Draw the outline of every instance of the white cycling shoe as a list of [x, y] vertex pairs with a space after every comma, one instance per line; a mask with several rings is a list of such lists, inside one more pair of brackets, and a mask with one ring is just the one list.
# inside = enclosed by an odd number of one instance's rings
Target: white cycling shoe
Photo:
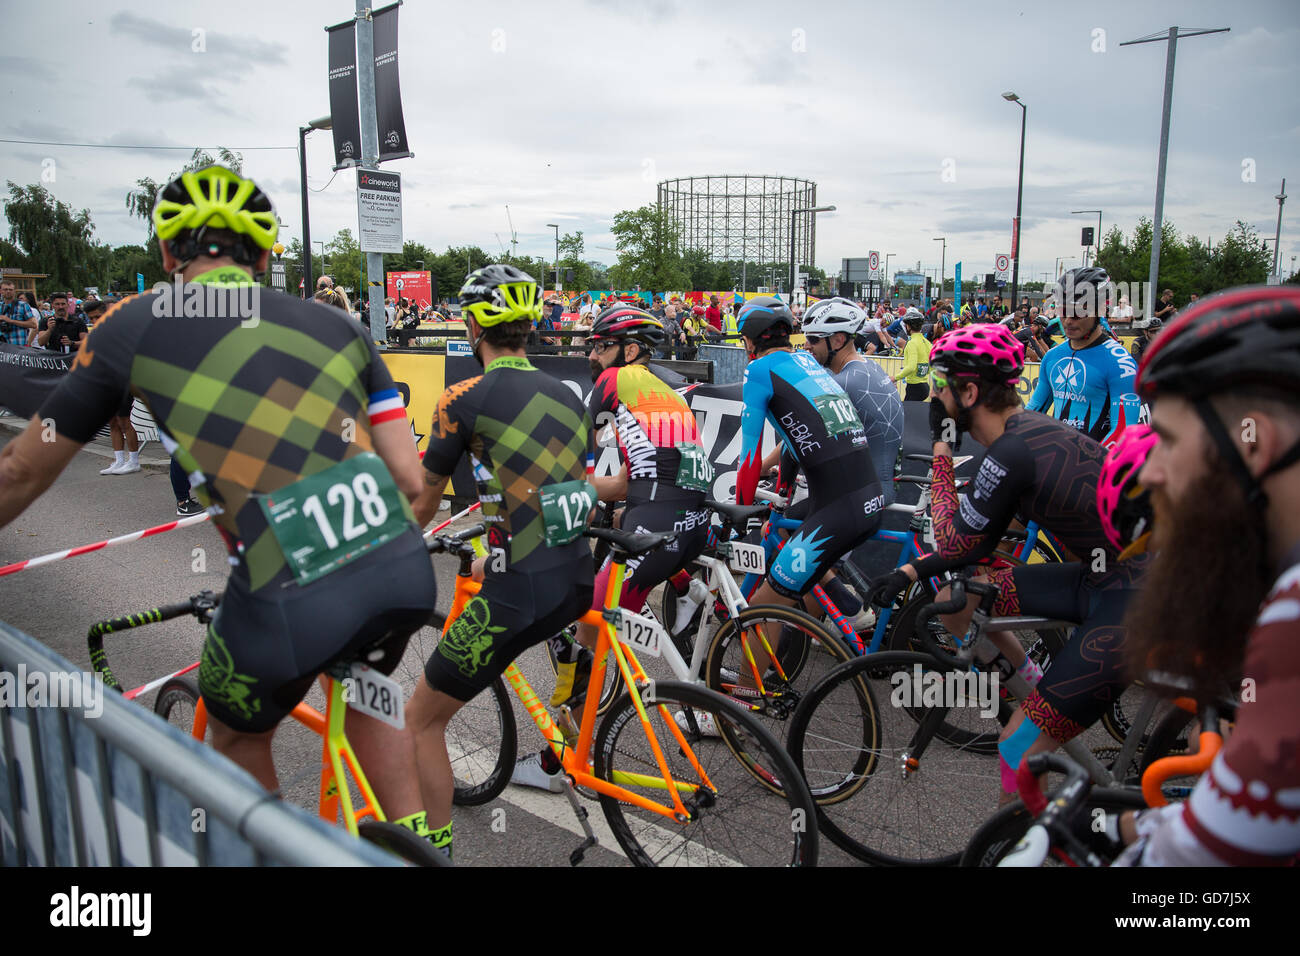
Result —
[[[720, 737], [721, 735], [717, 728], [715, 720], [710, 713], [696, 709], [693, 710], [696, 725], [701, 735], [707, 737]], [[674, 714], [674, 719], [680, 729], [688, 733], [693, 732], [685, 712], [680, 710]]]
[[564, 781], [562, 773], [548, 774], [541, 765], [541, 755], [535, 752], [517, 759], [511, 778], [511, 783], [555, 793], [563, 793]]

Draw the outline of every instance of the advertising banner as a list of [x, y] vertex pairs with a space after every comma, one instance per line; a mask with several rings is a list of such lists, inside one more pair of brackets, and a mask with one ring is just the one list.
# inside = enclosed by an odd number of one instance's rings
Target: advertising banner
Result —
[[402, 109], [398, 65], [398, 3], [373, 12], [373, 48], [374, 52], [376, 108], [380, 162], [415, 155], [409, 150]]
[[402, 231], [401, 179], [399, 174], [394, 172], [359, 169], [357, 173], [359, 244], [362, 252], [385, 253], [401, 253], [403, 249]]
[[431, 273], [427, 271], [386, 272], [386, 296], [395, 300], [402, 297], [412, 300], [423, 310], [432, 304], [432, 292]]
[[355, 21], [350, 21], [328, 28], [328, 83], [336, 170], [359, 164], [361, 160], [361, 137], [357, 87]]

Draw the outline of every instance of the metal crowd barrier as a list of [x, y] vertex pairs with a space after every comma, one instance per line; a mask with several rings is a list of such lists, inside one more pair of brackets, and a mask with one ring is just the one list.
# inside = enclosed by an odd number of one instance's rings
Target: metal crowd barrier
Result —
[[[317, 866], [396, 865], [395, 858], [270, 795], [235, 764], [107, 688], [25, 634], [0, 621], [0, 866], [80, 866], [157, 865], [239, 866], [262, 865]], [[58, 683], [65, 706], [43, 705], [33, 692], [39, 683], [46, 694]]]

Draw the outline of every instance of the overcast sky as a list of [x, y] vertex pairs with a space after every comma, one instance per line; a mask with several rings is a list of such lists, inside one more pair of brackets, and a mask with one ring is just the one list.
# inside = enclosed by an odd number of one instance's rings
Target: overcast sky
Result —
[[[588, 257], [613, 263], [609, 230], [615, 212], [653, 202], [658, 179], [726, 172], [796, 175], [818, 182], [818, 201], [839, 207], [818, 220], [817, 264], [834, 274], [842, 257], [897, 252], [891, 266], [937, 268], [944, 235], [948, 276], [960, 259], [966, 275], [991, 271], [994, 254], [1008, 251], [1015, 207], [1020, 109], [999, 95], [1013, 89], [1028, 106], [1021, 274], [1030, 280], [1052, 270], [1055, 256], [1081, 256], [1078, 229], [1096, 217], [1070, 216], [1072, 209], [1102, 208], [1104, 230], [1117, 223], [1127, 232], [1153, 207], [1166, 44], [1118, 45], [1171, 27], [1232, 29], [1178, 43], [1165, 214], [1180, 230], [1217, 241], [1239, 217], [1273, 237], [1281, 178], [1292, 181], [1282, 226], [1283, 272], [1300, 243], [1300, 105], [1297, 95], [1300, 4], [1297, 0], [1034, 2], [923, 0], [901, 3], [633, 0], [446, 3], [410, 0], [400, 10], [400, 69], [408, 137], [416, 157], [387, 164], [404, 175], [404, 236], [435, 248], [470, 243], [492, 250], [510, 239], [505, 207], [509, 202], [522, 254], [552, 255], [551, 221], [586, 233]], [[0, 0], [0, 84], [5, 100], [0, 139], [184, 146], [181, 150], [98, 149], [0, 143], [0, 176], [22, 184], [43, 181], [64, 202], [91, 210], [101, 241], [143, 242], [145, 225], [125, 213], [124, 194], [141, 175], [163, 180], [199, 145], [242, 150], [246, 169], [273, 198], [288, 240], [301, 234], [296, 127], [328, 112], [326, 26], [351, 16], [348, 0], [230, 0], [224, 3]], [[308, 137], [313, 238], [356, 227], [355, 174], [333, 175], [330, 133]]]

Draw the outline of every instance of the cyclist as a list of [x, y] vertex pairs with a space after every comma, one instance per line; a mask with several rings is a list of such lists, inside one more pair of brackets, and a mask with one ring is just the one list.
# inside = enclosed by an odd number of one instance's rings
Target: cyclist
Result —
[[1027, 406], [1032, 411], [1047, 412], [1105, 445], [1111, 445], [1125, 426], [1139, 423], [1140, 406], [1134, 390], [1137, 364], [1121, 343], [1112, 338], [1104, 320], [1100, 318], [1109, 278], [1104, 268], [1091, 267], [1070, 270], [1057, 283], [1053, 297], [1061, 303], [1065, 341], [1047, 351], [1043, 358], [1035, 388]]
[[1132, 347], [1132, 354], [1135, 360], [1140, 363], [1147, 348], [1163, 328], [1163, 320], [1152, 318], [1142, 330], [1140, 334], [1134, 341]]
[[[189, 475], [228, 549], [232, 572], [204, 645], [199, 680], [216, 748], [249, 771], [270, 791], [278, 789], [270, 742], [278, 723], [300, 702], [317, 676], [336, 662], [358, 658], [386, 675], [399, 663], [410, 634], [424, 624], [435, 607], [435, 578], [407, 501], [420, 493], [419, 467], [400, 395], [368, 336], [344, 314], [258, 286], [253, 278], [266, 270], [278, 223], [270, 201], [254, 182], [216, 165], [184, 173], [162, 189], [152, 214], [165, 272], [186, 283], [118, 305], [90, 332], [65, 380], [45, 401], [29, 428], [0, 452], [0, 527], [10, 521], [51, 484], [80, 448], [114, 416], [128, 394], [143, 400], [158, 425], [164, 445]], [[390, 818], [425, 834], [410, 734], [350, 710], [347, 731]], [[42, 441], [42, 419], [55, 422], [56, 441]]]
[[1139, 475], [1154, 504], [1153, 559], [1145, 588], [1130, 607], [1131, 662], [1190, 677], [1202, 695], [1217, 695], [1225, 679], [1241, 683], [1234, 730], [1186, 802], [1122, 818], [1121, 833], [1132, 845], [1120, 862], [1148, 865], [1274, 865], [1290, 863], [1300, 851], [1300, 760], [1300, 476], [1300, 290], [1249, 286], [1205, 298], [1179, 312], [1147, 349], [1137, 381], [1142, 397], [1153, 402], [1152, 428], [1159, 438]]
[[856, 336], [867, 320], [866, 313], [847, 299], [834, 298], [816, 303], [805, 316], [803, 327], [808, 350], [821, 366], [827, 368], [853, 404], [863, 425], [875, 470], [889, 505], [894, 497], [894, 470], [903, 439], [903, 407], [895, 386], [880, 366], [862, 356], [856, 346]]
[[[1029, 614], [1081, 622], [1043, 675], [1012, 634], [1000, 631], [989, 635], [1009, 662], [1036, 689], [1019, 705], [999, 741], [1004, 802], [1016, 794], [1015, 771], [1024, 756], [1052, 749], [1072, 739], [1098, 719], [1127, 686], [1123, 662], [1124, 612], [1147, 560], [1144, 556], [1120, 563], [1119, 550], [1105, 535], [1098, 509], [1097, 487], [1106, 453], [1101, 445], [1063, 422], [1023, 409], [1015, 387], [1024, 367], [1023, 347], [1003, 325], [982, 324], [952, 331], [935, 343], [931, 356], [933, 464], [932, 519], [939, 554], [892, 572], [873, 588], [873, 602], [888, 604], [908, 583], [953, 565], [971, 565], [990, 555], [1015, 516], [1047, 526], [1073, 553], [1086, 557], [1080, 562], [994, 568], [983, 578], [999, 585], [995, 616]], [[950, 440], [964, 431], [988, 448], [969, 494], [956, 494]], [[963, 635], [979, 598], [971, 594], [966, 611], [943, 618], [949, 632]]]
[[[879, 526], [886, 503], [861, 421], [843, 389], [808, 352], [792, 350], [789, 339], [795, 320], [787, 307], [775, 297], [760, 297], [747, 301], [738, 319], [749, 358], [743, 377], [740, 463], [737, 474], [736, 502], [752, 504], [761, 472], [763, 423], [769, 420], [784, 447], [781, 457], [781, 487], [790, 486], [796, 465], [805, 471], [809, 492], [804, 520], [771, 563], [764, 580], [750, 598], [750, 603], [794, 605], [808, 593], [840, 557], [870, 537]], [[759, 672], [767, 667], [766, 653], [760, 649], [754, 654]]]
[[909, 334], [904, 350], [904, 366], [892, 380], [896, 383], [901, 380], [905, 382], [904, 401], [925, 401], [929, 396], [927, 372], [931, 349], [931, 343], [920, 333], [925, 319], [920, 311], [912, 307], [907, 310], [902, 320], [906, 326]]
[[[589, 338], [591, 370], [595, 384], [587, 408], [597, 432], [611, 426], [617, 435], [621, 468], [613, 477], [592, 479], [600, 499], [607, 502], [627, 501], [620, 527], [640, 533], [679, 531], [678, 539], [644, 556], [627, 560], [620, 607], [640, 613], [653, 588], [678, 575], [706, 546], [711, 513], [703, 504], [713, 479], [712, 467], [700, 443], [696, 419], [683, 398], [654, 374], [647, 362], [664, 341], [663, 323], [634, 304], [618, 303], [599, 314]], [[598, 635], [596, 627], [580, 622], [576, 632], [577, 650], [561, 639], [553, 644], [559, 666], [552, 706], [575, 705], [574, 721], [581, 719], [578, 705]], [[511, 782], [558, 792], [562, 787], [558, 761], [549, 747], [518, 760]], [[596, 575], [592, 607], [602, 609], [613, 562], [609, 558]], [[680, 575], [685, 584], [673, 586], [679, 596], [689, 587], [690, 575]]]
[[425, 676], [407, 705], [407, 719], [415, 733], [421, 787], [436, 843], [450, 851], [452, 840], [451, 808], [454, 783], [445, 740], [446, 725], [459, 709], [494, 681], [522, 651], [558, 633], [593, 605], [592, 555], [581, 535], [596, 499], [590, 484], [589, 418], [579, 399], [563, 383], [537, 370], [525, 356], [525, 342], [540, 311], [537, 285], [530, 276], [511, 265], [493, 264], [471, 273], [459, 293], [468, 339], [484, 374], [447, 387], [438, 400], [423, 461], [426, 482], [413, 508], [422, 527], [435, 517], [445, 488], [461, 457], [469, 455], [488, 532], [491, 555], [477, 562], [476, 573], [483, 576], [482, 590], [470, 600], [426, 663]]

